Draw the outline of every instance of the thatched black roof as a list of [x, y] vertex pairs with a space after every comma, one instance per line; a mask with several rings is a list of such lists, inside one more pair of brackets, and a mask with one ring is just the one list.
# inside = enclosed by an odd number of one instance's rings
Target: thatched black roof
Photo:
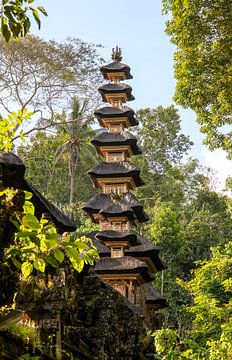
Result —
[[140, 243], [140, 245], [134, 246], [129, 249], [125, 250], [126, 255], [131, 256], [138, 258], [150, 258], [154, 265], [157, 271], [161, 271], [167, 268], [167, 266], [159, 257], [159, 255], [160, 249], [154, 245], [147, 239], [144, 237], [138, 235], [138, 239]]
[[166, 300], [158, 291], [154, 290], [152, 283], [148, 283], [147, 286], [146, 303], [148, 305], [154, 305], [158, 308], [161, 309], [167, 307], [167, 302]]
[[[128, 217], [128, 219], [133, 219], [137, 218], [137, 220], [141, 223], [149, 220], [148, 216], [147, 216], [143, 210], [143, 207], [141, 203], [135, 201], [136, 197], [131, 193], [127, 193], [123, 194], [123, 202], [114, 203], [110, 196], [102, 193], [95, 196], [87, 202], [83, 209], [91, 218], [93, 222], [97, 223], [97, 222], [92, 215], [100, 213], [104, 216], [107, 216], [111, 214], [117, 216], [119, 215]], [[116, 208], [115, 206], [117, 203], [122, 206], [120, 208]], [[132, 200], [132, 206], [130, 206], [130, 197]], [[108, 207], [112, 207], [114, 205], [113, 209]], [[129, 210], [129, 213], [126, 211]], [[127, 194], [132, 194], [130, 195]]]
[[102, 230], [104, 231], [100, 231], [95, 234], [95, 238], [100, 241], [120, 241], [120, 240], [124, 241], [128, 241], [133, 247], [136, 245], [140, 244], [137, 234], [131, 231], [132, 232], [120, 232], [112, 230]]
[[108, 80], [107, 73], [114, 73], [121, 72], [125, 73], [125, 78], [128, 79], [132, 79], [133, 77], [130, 73], [130, 67], [127, 65], [117, 61], [115, 61], [113, 62], [108, 64], [101, 67], [100, 70], [106, 80], [107, 78]]
[[87, 202], [83, 208], [84, 211], [88, 213], [94, 214], [99, 213], [99, 211], [108, 206], [112, 204], [112, 200], [110, 196], [102, 193], [96, 195]]
[[121, 161], [123, 162], [116, 163], [112, 163], [102, 162], [96, 165], [90, 170], [86, 173], [90, 176], [96, 186], [95, 179], [96, 178], [109, 178], [128, 177], [132, 177], [134, 181], [136, 186], [142, 186], [144, 183], [140, 177], [140, 171], [136, 166], [131, 163], [127, 161]]
[[121, 145], [125, 146], [126, 145], [130, 146], [133, 153], [135, 155], [141, 154], [143, 152], [138, 148], [137, 144], [137, 140], [135, 136], [128, 132], [124, 131], [120, 133], [115, 133], [107, 132], [105, 131], [100, 134], [90, 141], [94, 145], [98, 152], [99, 152], [98, 148], [100, 147], [109, 146], [117, 146]]
[[123, 199], [124, 203], [129, 205], [134, 211], [140, 223], [146, 222], [150, 220], [149, 219], [148, 215], [144, 212], [143, 207], [143, 206], [136, 197], [133, 193], [129, 192], [123, 194]]
[[109, 205], [103, 208], [100, 212], [101, 215], [105, 217], [116, 217], [121, 216], [126, 217], [130, 220], [134, 220], [136, 217], [136, 216], [133, 210], [127, 205], [120, 203], [117, 201], [112, 201]]
[[129, 84], [121, 83], [108, 83], [98, 88], [98, 90], [100, 93], [104, 102], [107, 102], [105, 95], [108, 94], [116, 94], [120, 93], [121, 94], [125, 93], [127, 96], [127, 100], [130, 101], [135, 99], [133, 95], [131, 94], [132, 90], [131, 86], [127, 85]]
[[90, 238], [92, 241], [94, 246], [97, 248], [100, 258], [102, 257], [106, 257], [107, 255], [109, 258], [111, 253], [110, 249], [106, 246], [100, 241], [95, 238], [97, 237], [95, 237], [98, 232], [99, 231], [93, 231], [86, 235], [86, 238]]
[[[137, 242], [140, 243], [129, 248], [125, 250], [125, 256], [131, 256], [137, 258], [149, 258], [153, 263], [157, 271], [166, 270], [167, 266], [164, 261], [161, 260], [159, 256], [160, 249], [154, 245], [147, 239], [134, 233], [131, 233], [137, 237]], [[110, 250], [106, 246], [102, 245], [101, 241], [108, 240], [112, 240], [113, 238], [118, 239], [114, 236], [116, 232], [109, 231], [105, 231], [99, 232], [95, 231], [90, 233], [87, 237], [90, 237], [97, 248], [98, 249], [100, 258], [110, 256]], [[117, 233], [120, 234], [126, 234], [124, 233]], [[100, 232], [100, 236], [98, 235]]]
[[102, 118], [118, 118], [127, 117], [131, 126], [136, 126], [139, 124], [138, 120], [136, 120], [134, 116], [135, 114], [134, 110], [126, 106], [121, 107], [123, 108], [112, 107], [108, 106], [109, 107], [103, 107], [94, 111], [94, 114], [99, 121], [101, 121]]
[[10, 152], [7, 152], [7, 153], [2, 150], [0, 150], [0, 166], [2, 174], [2, 181], [6, 183], [13, 183], [15, 182], [17, 177], [22, 178], [24, 178], [25, 170], [25, 166], [22, 160], [16, 155]]
[[120, 258], [116, 258], [106, 257], [101, 259], [96, 263], [95, 270], [97, 274], [119, 274], [138, 273], [142, 276], [145, 282], [149, 282], [153, 280], [153, 276], [149, 273], [148, 268], [148, 267], [144, 262], [129, 256], [125, 256]]
[[0, 150], [0, 170], [2, 173], [2, 183], [4, 187], [11, 187], [15, 189], [19, 189], [27, 191], [32, 193], [33, 195], [30, 201], [34, 204], [35, 208], [35, 217], [36, 215], [39, 219], [43, 213], [49, 213], [54, 224], [57, 228], [60, 233], [74, 231], [76, 230], [76, 227], [71, 220], [50, 202], [44, 198], [44, 196], [26, 181], [24, 177], [25, 170], [25, 166], [22, 161], [19, 157], [12, 153], [6, 153]]
[[143, 205], [142, 204], [132, 192], [127, 192], [123, 194], [123, 199], [125, 203], [130, 204], [131, 207], [136, 208], [143, 208]]

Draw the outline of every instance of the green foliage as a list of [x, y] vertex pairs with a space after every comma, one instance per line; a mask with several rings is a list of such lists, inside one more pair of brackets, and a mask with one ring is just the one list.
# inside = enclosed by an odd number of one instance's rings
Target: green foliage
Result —
[[190, 148], [193, 143], [190, 141], [189, 137], [180, 133], [181, 128], [180, 125], [180, 118], [177, 109], [172, 105], [164, 109], [161, 105], [154, 109], [147, 108], [139, 110], [136, 115], [141, 125], [141, 127], [138, 132], [138, 138], [141, 145], [145, 150], [143, 155], [149, 163], [149, 168], [155, 171], [161, 172], [166, 170], [168, 163], [179, 163], [180, 161]]
[[191, 359], [214, 360], [218, 359], [229, 360], [232, 355], [232, 290], [232, 284], [231, 280], [232, 274], [232, 243], [230, 242], [223, 247], [212, 248], [212, 257], [207, 261], [198, 262], [198, 268], [194, 270], [192, 279], [188, 282], [178, 281], [189, 293], [193, 298], [194, 304], [191, 306], [187, 306], [187, 311], [194, 316], [192, 327], [181, 333], [175, 330], [165, 329], [153, 333], [156, 351], [160, 359]]
[[42, 345], [38, 337], [37, 329], [34, 327], [30, 326], [24, 326], [24, 325], [20, 323], [15, 323], [17, 324], [12, 325], [9, 331], [10, 331], [10, 333], [20, 338], [23, 342], [32, 344], [35, 348], [39, 349]]
[[[87, 129], [85, 134], [77, 131], [73, 139], [78, 142], [72, 146], [72, 135], [63, 130], [59, 130], [54, 134], [50, 135], [39, 131], [35, 136], [30, 138], [30, 142], [25, 145], [18, 148], [18, 155], [25, 159], [26, 171], [26, 175], [29, 182], [30, 182], [51, 201], [56, 204], [67, 214], [71, 213], [77, 224], [81, 215], [80, 210], [85, 201], [92, 197], [95, 192], [89, 178], [87, 177], [86, 172], [90, 169], [94, 162], [94, 151], [89, 144], [91, 130]], [[70, 200], [71, 184], [73, 184], [73, 193], [72, 204], [70, 204]], [[78, 147], [74, 155], [72, 156], [74, 148]], [[70, 161], [73, 168], [70, 174]], [[71, 161], [75, 159], [74, 163]]]
[[[15, 133], [19, 126], [25, 121], [26, 121], [30, 120], [32, 113], [27, 111], [27, 109], [23, 109], [22, 111], [18, 109], [18, 112], [13, 112], [9, 114], [6, 118], [0, 117], [0, 150], [3, 150], [7, 152], [9, 150], [13, 147], [13, 140], [15, 136]], [[23, 139], [24, 141], [23, 131], [21, 131], [19, 135], [22, 141]]]
[[[43, 217], [39, 221], [34, 215], [34, 206], [29, 200], [32, 195], [26, 191], [26, 200], [23, 208], [23, 212], [16, 210], [11, 214], [11, 219], [17, 230], [14, 241], [9, 247], [5, 249], [5, 259], [11, 260], [16, 268], [21, 271], [26, 279], [35, 270], [41, 272], [45, 272], [48, 265], [50, 265], [55, 268], [58, 268], [65, 258], [69, 259], [73, 267], [76, 271], [81, 272], [85, 263], [92, 265], [94, 264], [94, 260], [97, 256], [97, 252], [90, 240], [83, 237], [77, 238], [72, 240], [69, 235], [62, 237], [57, 231], [53, 224]], [[7, 189], [2, 191], [0, 195], [2, 198], [5, 194], [5, 202], [9, 203], [11, 198], [17, 193], [17, 190], [11, 190]], [[3, 199], [1, 203], [5, 203]]]
[[[166, 326], [171, 326], [181, 331], [191, 326], [191, 314], [187, 313], [185, 309], [182, 305], [188, 305], [190, 298], [187, 289], [182, 287], [175, 281], [176, 277], [186, 280], [191, 278], [191, 270], [196, 267], [195, 262], [201, 260], [210, 259], [212, 246], [224, 245], [230, 241], [232, 232], [231, 219], [231, 215], [229, 211], [228, 199], [226, 197], [209, 190], [208, 186], [197, 188], [193, 191], [193, 176], [191, 181], [187, 180], [187, 189], [183, 188], [190, 195], [186, 200], [182, 197], [182, 202], [177, 206], [176, 202], [156, 201], [155, 206], [149, 209], [149, 213], [151, 221], [145, 226], [144, 230], [145, 236], [153, 241], [155, 245], [158, 245], [161, 251], [161, 256], [167, 264], [168, 268], [164, 273], [163, 278], [157, 274], [154, 284], [156, 289], [163, 289], [165, 297], [168, 299], [169, 306], [165, 314], [165, 322]], [[184, 176], [183, 180], [185, 183], [186, 179]]]
[[135, 158], [133, 161], [141, 169], [143, 177], [145, 181], [145, 185], [137, 190], [138, 197], [144, 200], [145, 207], [155, 207], [157, 201], [171, 202], [178, 207], [185, 198], [185, 194], [189, 197], [188, 191], [194, 192], [197, 187], [201, 184], [202, 180], [198, 172], [198, 165], [196, 160], [190, 160], [187, 164], [183, 165], [183, 159], [186, 155], [192, 144], [188, 136], [181, 133], [180, 118], [176, 109], [172, 106], [165, 108], [159, 106], [154, 109], [142, 109], [138, 111], [136, 115], [140, 121], [141, 126], [137, 134], [138, 141], [144, 155]]
[[164, 11], [170, 13], [171, 19], [167, 22], [167, 26], [166, 30], [172, 41], [176, 46], [176, 51], [174, 57], [175, 76], [177, 80], [175, 96], [175, 101], [183, 106], [192, 108], [196, 113], [201, 127], [201, 131], [206, 135], [205, 142], [211, 149], [221, 148], [227, 151], [229, 157], [232, 157], [232, 141], [230, 128], [231, 122], [232, 90], [231, 73], [232, 69], [231, 62], [231, 43], [232, 37], [231, 24], [232, 2], [225, 0], [216, 1], [194, 0], [163, 0], [164, 7]]
[[34, 0], [3, 0], [0, 12], [1, 26], [1, 32], [5, 40], [5, 41], [9, 42], [11, 38], [17, 38], [25, 36], [29, 31], [31, 26], [31, 22], [29, 12], [36, 22], [40, 30], [41, 24], [40, 13], [47, 16], [47, 12], [41, 5], [36, 8], [32, 7], [31, 4], [34, 3]]

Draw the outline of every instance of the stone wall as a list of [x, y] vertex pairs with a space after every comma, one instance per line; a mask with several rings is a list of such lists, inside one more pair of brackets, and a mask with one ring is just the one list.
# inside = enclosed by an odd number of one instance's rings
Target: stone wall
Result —
[[115, 360], [132, 360], [153, 359], [154, 353], [152, 356], [153, 349], [146, 336], [147, 330], [142, 312], [119, 293], [110, 286], [105, 283], [93, 273], [88, 275], [83, 278], [78, 280], [73, 278], [68, 279], [69, 285], [40, 289], [38, 294], [38, 289], [34, 290], [25, 289], [23, 294], [18, 298], [18, 306], [26, 311], [31, 321], [35, 322], [42, 343], [45, 344], [51, 338], [51, 334], [54, 334], [53, 343], [54, 346], [60, 334], [62, 339], [63, 359], [69, 359], [72, 355], [72, 359]]

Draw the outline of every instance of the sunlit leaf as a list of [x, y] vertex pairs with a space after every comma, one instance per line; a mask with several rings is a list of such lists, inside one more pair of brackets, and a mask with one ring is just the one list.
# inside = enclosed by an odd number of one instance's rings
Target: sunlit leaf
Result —
[[43, 272], [45, 271], [46, 264], [44, 260], [41, 258], [36, 258], [34, 261], [34, 266], [36, 270]]
[[54, 255], [57, 261], [58, 260], [60, 263], [63, 262], [64, 258], [64, 255], [62, 251], [60, 250], [56, 250], [54, 253]]
[[33, 269], [33, 265], [29, 262], [25, 262], [21, 265], [21, 269], [22, 273], [26, 278], [32, 273]]

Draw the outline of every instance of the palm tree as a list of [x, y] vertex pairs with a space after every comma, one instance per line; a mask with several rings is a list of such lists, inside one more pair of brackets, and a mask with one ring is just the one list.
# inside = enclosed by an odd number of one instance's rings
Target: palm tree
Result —
[[[74, 202], [74, 193], [76, 176], [78, 168], [81, 166], [81, 152], [85, 152], [92, 160], [93, 162], [97, 162], [97, 161], [91, 150], [91, 146], [89, 142], [90, 138], [96, 131], [91, 126], [94, 118], [93, 115], [89, 114], [88, 104], [88, 100], [80, 101], [76, 96], [72, 100], [72, 110], [69, 116], [64, 112], [60, 115], [56, 116], [60, 118], [60, 124], [55, 126], [57, 134], [62, 135], [63, 142], [56, 151], [53, 166], [54, 169], [65, 153], [68, 159], [68, 163], [69, 187], [69, 214], [72, 218], [73, 213], [72, 209]], [[52, 174], [48, 182], [51, 183], [53, 176]]]

